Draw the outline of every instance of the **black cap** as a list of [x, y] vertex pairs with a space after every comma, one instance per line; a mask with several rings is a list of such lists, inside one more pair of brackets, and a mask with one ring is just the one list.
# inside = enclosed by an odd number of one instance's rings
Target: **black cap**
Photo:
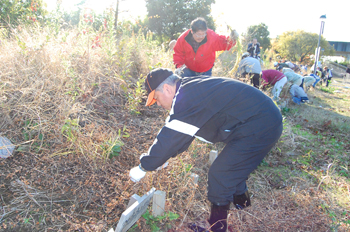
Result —
[[158, 68], [153, 70], [147, 75], [147, 77], [145, 81], [145, 87], [148, 94], [148, 98], [146, 104], [146, 106], [149, 106], [155, 103], [156, 101], [154, 98], [154, 93], [156, 88], [167, 78], [172, 75], [173, 75], [173, 73], [170, 69], [162, 68]]

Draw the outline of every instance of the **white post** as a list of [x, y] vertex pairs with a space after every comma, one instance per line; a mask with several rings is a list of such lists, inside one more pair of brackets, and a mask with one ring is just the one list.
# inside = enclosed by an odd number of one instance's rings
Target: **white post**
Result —
[[199, 179], [199, 176], [197, 174], [193, 173], [191, 173], [190, 178], [192, 179], [194, 184], [197, 184]]
[[210, 150], [209, 159], [209, 163], [210, 165], [214, 162], [218, 155], [218, 152], [216, 150], [212, 150], [211, 152]]
[[152, 189], [140, 198], [136, 197], [134, 197], [136, 194], [131, 197], [136, 200], [132, 205], [123, 212], [121, 216], [117, 226], [115, 230], [115, 232], [125, 232], [134, 225], [135, 222], [146, 212], [150, 202], [152, 199], [154, 192], [156, 191], [154, 187]]
[[153, 197], [152, 214], [153, 216], [157, 217], [163, 215], [165, 209], [166, 193], [167, 192], [163, 191], [158, 190], [154, 193]]
[[137, 201], [139, 201], [141, 198], [139, 195], [135, 194], [133, 195], [132, 195], [129, 201], [128, 205], [126, 209], [127, 209]]

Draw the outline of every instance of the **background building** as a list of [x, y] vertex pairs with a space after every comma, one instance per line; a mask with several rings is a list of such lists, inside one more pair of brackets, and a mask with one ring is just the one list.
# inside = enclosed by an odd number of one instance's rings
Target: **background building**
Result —
[[335, 51], [335, 56], [341, 56], [345, 58], [345, 60], [349, 61], [350, 59], [350, 42], [332, 41], [328, 41], [330, 45], [334, 47]]

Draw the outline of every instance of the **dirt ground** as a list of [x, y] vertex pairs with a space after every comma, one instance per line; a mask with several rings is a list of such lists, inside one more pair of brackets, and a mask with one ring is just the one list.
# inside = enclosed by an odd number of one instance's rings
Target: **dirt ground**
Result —
[[[205, 221], [209, 214], [209, 203], [206, 199], [206, 181], [209, 168], [207, 161], [209, 150], [221, 147], [210, 147], [199, 142], [195, 143], [191, 150], [172, 160], [168, 168], [147, 176], [143, 182], [134, 183], [129, 180], [129, 170], [138, 164], [139, 155], [147, 151], [164, 122], [167, 112], [154, 106], [150, 108], [142, 107], [141, 115], [130, 115], [124, 108], [110, 106], [106, 100], [95, 106], [97, 110], [101, 109], [100, 113], [94, 116], [126, 127], [130, 136], [122, 139], [124, 143], [120, 155], [104, 162], [100, 160], [93, 160], [81, 154], [54, 155], [56, 151], [64, 148], [65, 144], [57, 144], [39, 153], [31, 151], [17, 151], [9, 158], [0, 160], [0, 205], [1, 215], [0, 231], [107, 231], [111, 228], [115, 228], [123, 211], [125, 210], [130, 198], [133, 194], [143, 195], [153, 187], [167, 192], [166, 212], [174, 212], [180, 216], [174, 221], [164, 220], [157, 222], [161, 231], [189, 231], [186, 225], [191, 222]], [[252, 197], [252, 206], [241, 211], [231, 207], [228, 219], [229, 231], [331, 231], [331, 221], [320, 205], [327, 200], [316, 184], [304, 183], [305, 181], [296, 179], [293, 185], [286, 185], [280, 180], [269, 173], [258, 173], [248, 180]], [[182, 178], [176, 167], [181, 167], [182, 162], [192, 162], [192, 170], [200, 176], [198, 185], [173, 181], [177, 179], [189, 181], [186, 172]], [[297, 170], [296, 166], [282, 159], [289, 151], [280, 152], [276, 149], [270, 153], [277, 158], [268, 164], [272, 167], [282, 166]], [[149, 221], [141, 217], [133, 231], [151, 231]], [[94, 124], [93, 118], [80, 125], [88, 132]], [[107, 118], [103, 112], [107, 110], [114, 113], [114, 118]], [[15, 124], [7, 130], [20, 130], [21, 124]], [[193, 157], [195, 146], [199, 147], [198, 156]], [[346, 231], [341, 228], [337, 231]]]

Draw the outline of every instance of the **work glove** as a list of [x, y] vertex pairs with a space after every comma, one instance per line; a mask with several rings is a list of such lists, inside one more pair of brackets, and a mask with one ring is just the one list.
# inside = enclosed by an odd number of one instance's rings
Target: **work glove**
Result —
[[179, 69], [176, 69], [174, 73], [179, 76], [181, 76], [182, 72], [181, 68], [177, 68]]
[[174, 73], [179, 76], [181, 77], [183, 73], [183, 71], [186, 67], [185, 63], [184, 65], [183, 65], [180, 67], [176, 69]]
[[231, 29], [231, 33], [230, 36], [232, 40], [237, 40], [239, 36], [239, 34], [234, 28], [232, 31]]
[[146, 171], [143, 171], [140, 166], [141, 165], [137, 166], [131, 169], [129, 174], [130, 178], [133, 182], [138, 182], [146, 175]]

